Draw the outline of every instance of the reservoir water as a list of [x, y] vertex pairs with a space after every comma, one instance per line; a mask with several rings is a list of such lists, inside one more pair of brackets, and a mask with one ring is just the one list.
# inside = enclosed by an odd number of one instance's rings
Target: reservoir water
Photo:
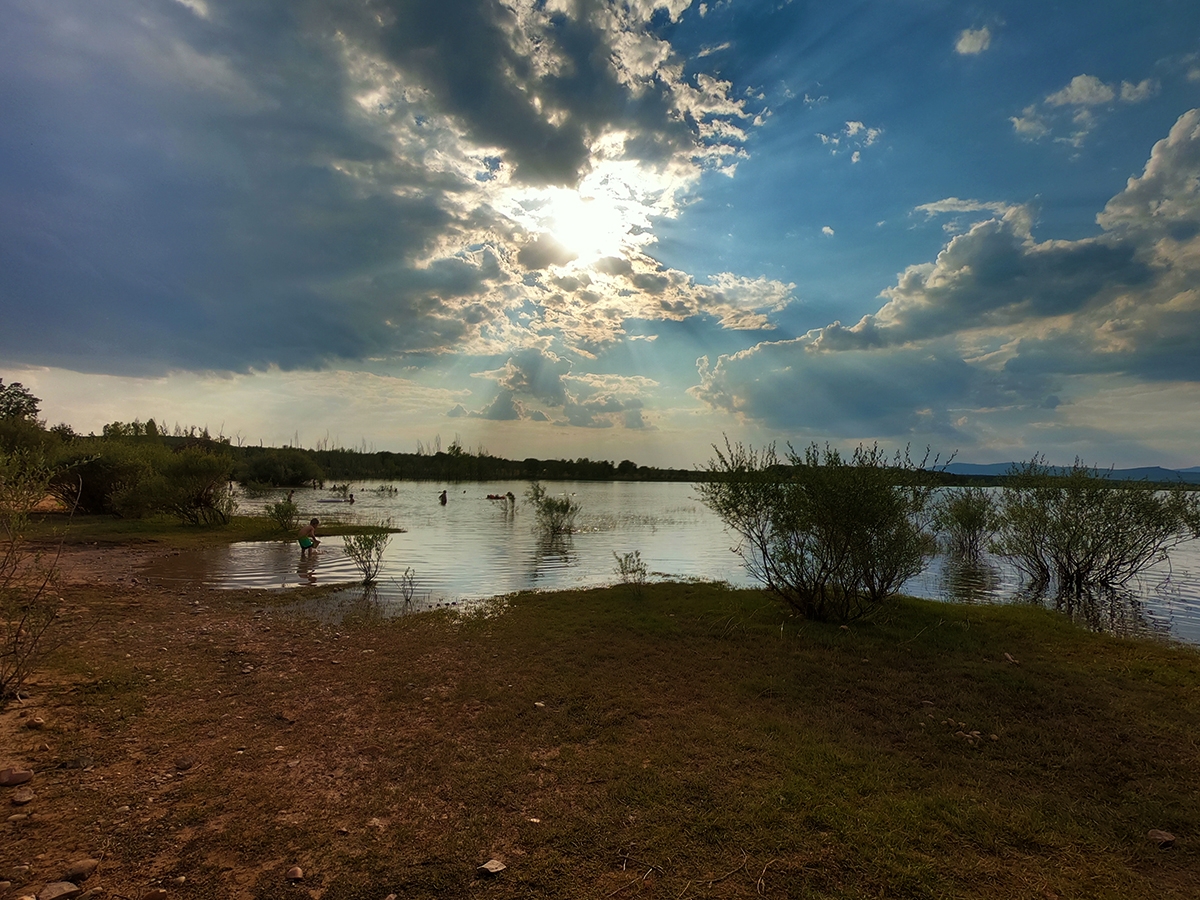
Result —
[[[374, 482], [352, 486], [356, 503], [330, 503], [330, 491], [296, 490], [294, 498], [306, 522], [309, 518], [363, 524], [386, 521], [407, 531], [393, 535], [385, 553], [376, 595], [383, 607], [396, 611], [462, 604], [521, 590], [579, 588], [618, 582], [615, 556], [637, 551], [653, 579], [691, 579], [723, 581], [736, 586], [755, 586], [732, 549], [736, 539], [697, 498], [693, 485], [685, 483], [607, 482], [546, 482], [551, 495], [567, 494], [582, 507], [575, 534], [550, 547], [536, 533], [534, 511], [523, 499], [526, 482], [488, 483]], [[311, 584], [347, 584], [361, 577], [337, 537], [327, 537], [314, 558], [302, 560], [295, 540], [238, 544], [166, 557], [151, 565], [145, 573], [152, 581], [231, 588], [280, 588]], [[1152, 632], [1200, 646], [1200, 540], [1177, 547], [1170, 560], [1130, 585], [1129, 590], [1085, 611], [1085, 625], [1118, 632]], [[976, 566], [938, 555], [927, 570], [906, 584], [904, 593], [932, 599], [980, 603], [1035, 602], [1022, 594], [1018, 573], [1002, 560], [986, 557]], [[238, 498], [241, 513], [257, 513], [284, 494]], [[402, 577], [407, 569], [413, 576], [412, 602], [404, 605]], [[510, 491], [517, 496], [516, 504], [486, 498]], [[362, 596], [362, 587], [345, 592], [347, 597]], [[440, 504], [438, 494], [446, 489], [448, 502]]]

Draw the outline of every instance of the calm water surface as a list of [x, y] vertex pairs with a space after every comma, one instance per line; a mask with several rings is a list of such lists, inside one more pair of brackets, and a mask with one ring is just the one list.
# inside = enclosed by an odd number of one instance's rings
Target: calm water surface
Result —
[[[551, 494], [568, 494], [582, 506], [577, 533], [551, 548], [539, 541], [532, 508], [523, 502], [524, 482], [445, 485], [428, 482], [392, 482], [395, 493], [378, 491], [378, 482], [354, 485], [356, 504], [322, 502], [333, 497], [328, 491], [297, 490], [294, 497], [304, 517], [366, 524], [387, 520], [408, 532], [393, 535], [385, 556], [377, 594], [385, 606], [403, 608], [400, 577], [409, 568], [416, 578], [412, 608], [462, 604], [520, 590], [578, 588], [616, 582], [614, 554], [639, 551], [653, 578], [718, 580], [738, 586], [754, 586], [731, 549], [735, 539], [698, 499], [690, 483], [554, 482], [545, 484]], [[296, 541], [234, 544], [230, 547], [182, 553], [156, 562], [144, 574], [163, 583], [200, 583], [208, 586], [273, 588], [354, 582], [360, 577], [337, 536], [325, 539], [315, 558], [301, 561]], [[1197, 540], [1173, 551], [1170, 567], [1163, 566], [1132, 585], [1132, 592], [1090, 608], [1082, 618], [1091, 626], [1119, 632], [1150, 631], [1200, 645], [1200, 544]], [[929, 568], [905, 585], [905, 593], [933, 599], [972, 602], [1026, 602], [1016, 570], [991, 557], [974, 566], [939, 555]], [[259, 498], [239, 497], [242, 512], [255, 512], [284, 494]], [[515, 506], [485, 498], [511, 490], [519, 498]], [[449, 502], [442, 507], [437, 496], [446, 487]], [[361, 587], [345, 595], [361, 597]]]

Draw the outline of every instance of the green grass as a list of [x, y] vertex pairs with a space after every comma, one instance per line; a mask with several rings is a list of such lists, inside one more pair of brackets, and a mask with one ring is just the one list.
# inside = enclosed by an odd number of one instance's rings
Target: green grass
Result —
[[[705, 584], [653, 584], [638, 597], [625, 588], [515, 595], [485, 613], [459, 618], [443, 612], [330, 626], [299, 620], [251, 593], [226, 596], [206, 619], [167, 606], [132, 619], [116, 593], [121, 639], [104, 658], [89, 657], [91, 643], [68, 657], [94, 674], [71, 696], [90, 726], [88, 752], [101, 762], [137, 751], [158, 772], [184, 747], [203, 763], [145, 811], [146, 827], [110, 850], [129, 873], [169, 852], [192, 897], [227, 896], [223, 865], [254, 874], [251, 892], [256, 897], [299, 897], [315, 890], [326, 900], [455, 897], [852, 898], [1195, 898], [1200, 892], [1200, 662], [1195, 649], [1088, 634], [1052, 612], [1023, 607], [966, 607], [903, 599], [864, 622], [845, 627], [799, 621], [762, 593]], [[500, 878], [482, 881], [474, 868], [494, 855], [509, 865]], [[1153, 827], [1177, 834], [1178, 846], [1163, 851], [1145, 837]], [[295, 862], [311, 873], [299, 888], [284, 884], [282, 873]], [[105, 790], [126, 791], [109, 771]]]

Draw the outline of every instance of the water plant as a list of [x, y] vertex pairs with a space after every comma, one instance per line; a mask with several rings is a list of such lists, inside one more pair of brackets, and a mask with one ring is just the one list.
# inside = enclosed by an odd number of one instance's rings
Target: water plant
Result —
[[976, 558], [981, 555], [999, 526], [996, 504], [991, 494], [979, 487], [965, 487], [948, 490], [938, 496], [934, 506], [933, 525], [948, 550], [959, 555]]
[[1053, 589], [1059, 596], [1082, 597], [1097, 590], [1118, 587], [1155, 564], [1168, 558], [1169, 550], [1183, 542], [1200, 537], [1200, 495], [1186, 490], [1182, 484], [1164, 491], [1144, 482], [1115, 482], [1078, 460], [1064, 473], [1049, 467], [1041, 456], [1013, 469], [999, 503], [1000, 525], [992, 550], [1010, 559], [1037, 590]]
[[566, 495], [551, 496], [539, 481], [533, 481], [526, 492], [527, 501], [534, 507], [539, 529], [546, 537], [556, 537], [573, 533], [576, 518], [581, 510], [581, 506]]
[[374, 583], [382, 567], [383, 554], [391, 538], [390, 522], [384, 522], [362, 528], [352, 534], [343, 535], [344, 552], [353, 562], [363, 576], [363, 584]]
[[934, 489], [923, 471], [928, 458], [916, 464], [905, 451], [890, 458], [876, 446], [859, 445], [847, 459], [836, 449], [811, 445], [801, 454], [790, 447], [782, 459], [771, 444], [761, 450], [726, 440], [724, 451], [714, 445], [715, 456], [707, 465], [709, 480], [695, 486], [701, 499], [741, 539], [735, 548], [752, 576], [808, 619], [845, 621], [861, 616], [897, 593], [903, 582], [922, 570], [937, 546], [922, 521]]

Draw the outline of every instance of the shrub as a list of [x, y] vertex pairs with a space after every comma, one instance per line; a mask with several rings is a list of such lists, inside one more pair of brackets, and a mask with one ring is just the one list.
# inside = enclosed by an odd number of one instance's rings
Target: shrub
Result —
[[154, 476], [158, 465], [163, 463], [170, 451], [158, 444], [93, 438], [77, 440], [65, 445], [56, 459], [57, 468], [51, 478], [50, 491], [63, 503], [74, 497], [79, 512], [87, 514], [106, 514], [132, 516], [142, 515], [146, 510], [140, 507], [137, 493], [145, 481]]
[[613, 555], [616, 562], [615, 571], [622, 584], [630, 586], [636, 595], [640, 596], [647, 579], [647, 567], [640, 555], [640, 551], [636, 550], [619, 555], [613, 551]]
[[565, 495], [557, 497], [550, 496], [540, 482], [533, 481], [526, 493], [527, 501], [534, 506], [539, 528], [544, 536], [552, 538], [573, 533], [576, 518], [582, 507]]
[[390, 529], [387, 522], [366, 528], [355, 534], [343, 536], [344, 549], [363, 576], [363, 584], [370, 584], [375, 581], [382, 566], [383, 555], [391, 537]]
[[113, 508], [123, 516], [138, 517], [154, 513], [164, 513], [178, 518], [184, 525], [226, 525], [236, 506], [230, 488], [230, 478], [233, 466], [232, 460], [224, 454], [210, 452], [200, 447], [191, 446], [174, 453], [168, 452], [157, 461], [157, 471], [133, 486], [121, 488], [113, 493], [111, 500]]
[[933, 490], [922, 470], [905, 452], [890, 459], [877, 447], [858, 446], [848, 461], [835, 449], [810, 445], [802, 456], [790, 447], [784, 463], [771, 445], [760, 451], [727, 441], [725, 452], [714, 446], [715, 456], [706, 466], [711, 479], [696, 486], [701, 499], [741, 538], [736, 550], [752, 575], [801, 614], [812, 619], [845, 621], [862, 615], [895, 594], [906, 580], [923, 569], [936, 547], [922, 521]]
[[1182, 542], [1200, 537], [1200, 497], [1180, 485], [1164, 492], [1145, 482], [1113, 482], [1077, 459], [1071, 469], [1059, 475], [1040, 457], [1013, 469], [1000, 501], [1000, 529], [993, 550], [1011, 559], [1037, 590], [1052, 588], [1061, 596], [1081, 597], [1101, 588], [1118, 587], [1168, 556], [1168, 551]]
[[967, 487], [945, 491], [939, 496], [935, 504], [933, 519], [934, 528], [941, 535], [948, 550], [964, 556], [977, 557], [981, 555], [999, 526], [995, 500], [987, 491], [977, 487]]
[[289, 498], [264, 506], [264, 513], [283, 531], [291, 533], [298, 529], [300, 521], [299, 507]]
[[41, 457], [31, 454], [0, 451], [0, 704], [15, 697], [46, 651], [48, 634], [58, 615], [60, 601], [56, 592], [57, 554], [49, 560], [30, 549], [25, 539], [30, 513], [47, 494], [52, 472]]

